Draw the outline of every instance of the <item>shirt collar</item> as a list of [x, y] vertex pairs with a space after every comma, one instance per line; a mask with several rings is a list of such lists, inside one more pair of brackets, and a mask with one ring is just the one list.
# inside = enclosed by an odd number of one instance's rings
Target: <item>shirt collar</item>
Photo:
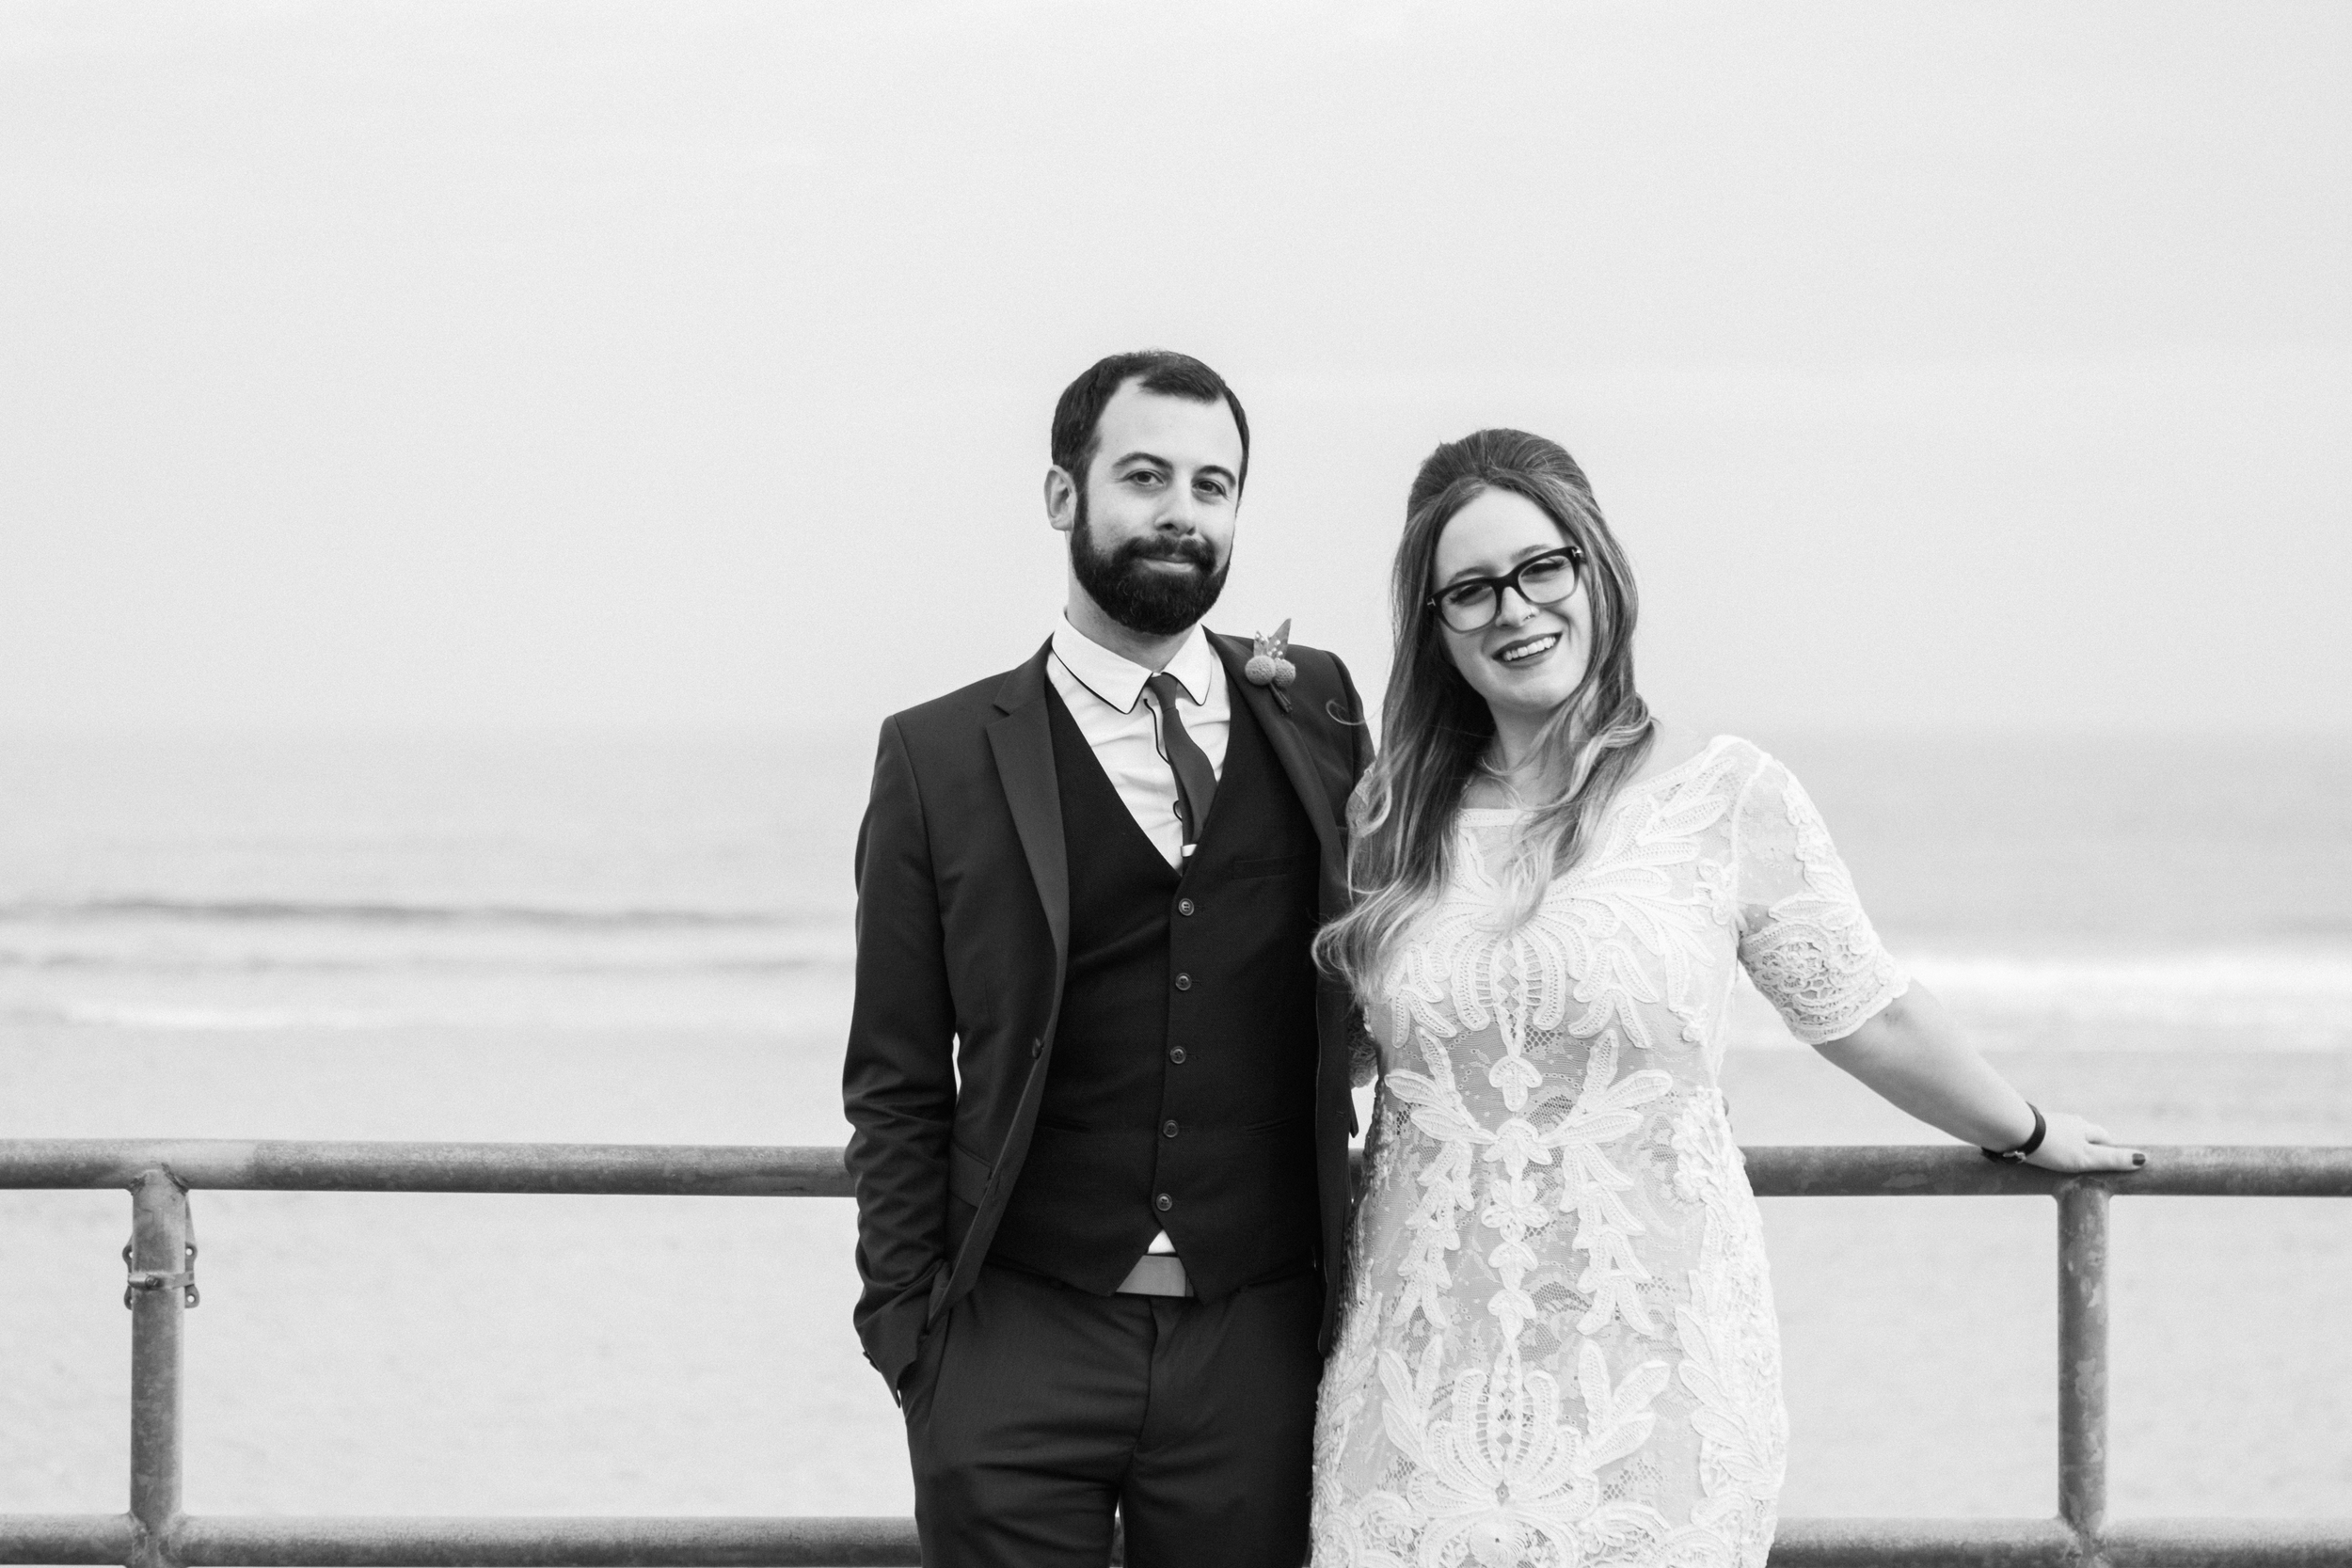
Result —
[[[1064, 617], [1057, 623], [1052, 637], [1052, 649], [1072, 675], [1106, 704], [1123, 713], [1132, 712], [1152, 672], [1086, 637]], [[1197, 624], [1167, 666], [1167, 673], [1174, 676], [1195, 704], [1206, 705], [1214, 694], [1220, 664], [1201, 627]]]

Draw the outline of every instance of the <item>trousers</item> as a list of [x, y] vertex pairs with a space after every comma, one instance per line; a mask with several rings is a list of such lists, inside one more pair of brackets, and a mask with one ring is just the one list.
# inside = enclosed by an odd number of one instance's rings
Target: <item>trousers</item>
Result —
[[1020, 1270], [987, 1266], [969, 1293], [927, 1333], [902, 1390], [925, 1568], [1104, 1568], [1112, 1542], [1114, 1506], [1125, 1529], [1125, 1561], [1133, 1568], [1296, 1568], [1306, 1560], [1322, 1278], [1311, 1271], [1213, 1299], [1091, 1294]]

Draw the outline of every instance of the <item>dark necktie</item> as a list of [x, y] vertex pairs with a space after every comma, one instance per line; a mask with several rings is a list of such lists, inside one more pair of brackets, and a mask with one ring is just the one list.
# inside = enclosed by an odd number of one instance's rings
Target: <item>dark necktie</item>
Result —
[[1156, 700], [1164, 750], [1173, 768], [1178, 789], [1179, 813], [1183, 823], [1185, 850], [1189, 853], [1201, 835], [1213, 805], [1216, 784], [1216, 774], [1205, 753], [1190, 737], [1177, 711], [1176, 699], [1181, 687], [1175, 676], [1163, 672], [1149, 676], [1145, 685]]

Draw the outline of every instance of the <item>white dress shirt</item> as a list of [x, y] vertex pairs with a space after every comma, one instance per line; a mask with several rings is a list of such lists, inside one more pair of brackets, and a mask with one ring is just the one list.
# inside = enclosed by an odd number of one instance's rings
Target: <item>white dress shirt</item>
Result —
[[[1151, 671], [1089, 640], [1064, 618], [1053, 633], [1048, 674], [1123, 803], [1171, 867], [1183, 865], [1184, 838], [1174, 770], [1162, 741], [1155, 698], [1144, 689]], [[1198, 625], [1165, 667], [1184, 689], [1177, 700], [1177, 717], [1220, 779], [1232, 719], [1226, 667]]]
[[[1065, 618], [1055, 628], [1047, 673], [1124, 805], [1172, 868], [1182, 867], [1184, 848], [1174, 770], [1160, 737], [1156, 700], [1144, 688], [1152, 672], [1089, 640]], [[1165, 667], [1182, 687], [1176, 714], [1220, 780], [1232, 721], [1226, 667], [1198, 625]], [[1152, 1255], [1175, 1253], [1171, 1239], [1161, 1229], [1146, 1250]]]

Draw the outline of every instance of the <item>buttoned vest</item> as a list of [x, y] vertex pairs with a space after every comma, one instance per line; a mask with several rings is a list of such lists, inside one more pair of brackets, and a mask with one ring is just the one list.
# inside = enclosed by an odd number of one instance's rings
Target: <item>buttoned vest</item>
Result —
[[1170, 868], [1124, 804], [1057, 692], [1046, 691], [1070, 875], [1070, 947], [1054, 1051], [1030, 1146], [990, 1251], [991, 1259], [1045, 1274], [1083, 1290], [1108, 1294], [1164, 1227], [1203, 1298], [1313, 1266], [1319, 1225], [1313, 1140], [1317, 980], [1309, 949], [1315, 925], [1320, 844], [1248, 704], [1236, 696], [1223, 770], [1206, 828], [1182, 873]]

